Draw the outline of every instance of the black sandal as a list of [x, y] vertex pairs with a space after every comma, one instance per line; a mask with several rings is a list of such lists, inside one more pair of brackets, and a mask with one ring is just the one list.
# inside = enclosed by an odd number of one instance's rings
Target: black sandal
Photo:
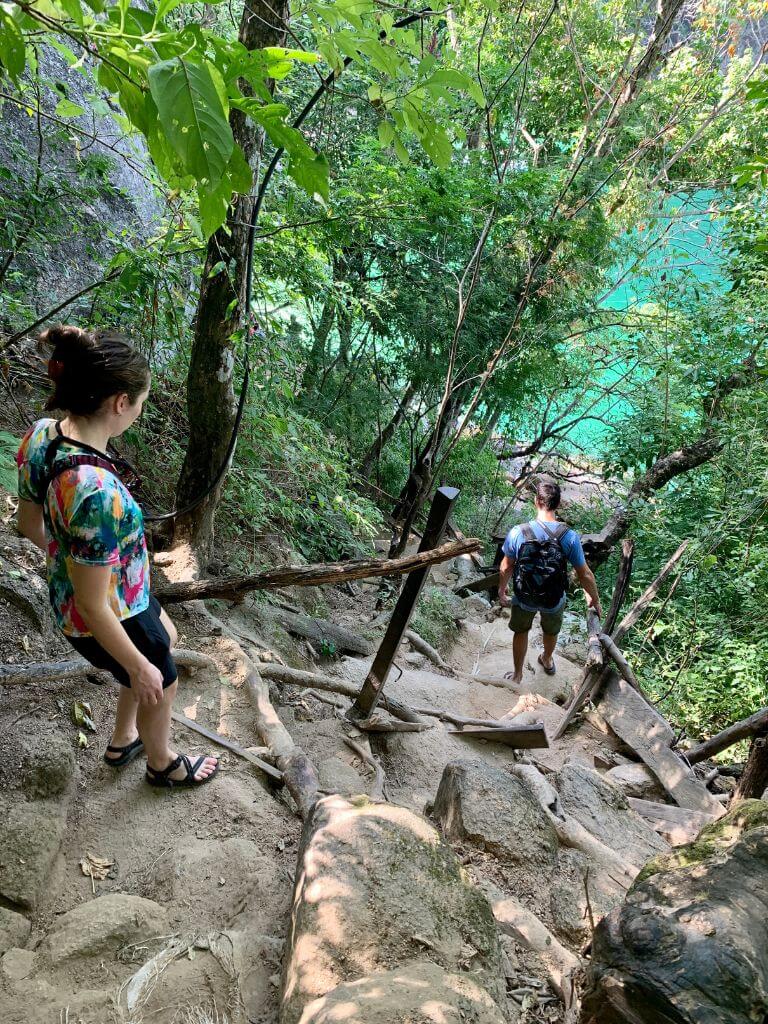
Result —
[[[214, 770], [206, 778], [198, 779], [194, 776], [201, 766], [210, 755], [200, 756], [193, 762], [186, 754], [179, 754], [164, 770], [156, 770], [147, 765], [146, 780], [149, 785], [161, 788], [188, 787], [198, 786], [211, 781], [219, 771], [219, 763], [218, 759]], [[183, 765], [186, 769], [186, 777], [180, 780], [170, 779], [169, 775]]]
[[[144, 745], [141, 739], [138, 738], [131, 743], [122, 747], [118, 747], [110, 745], [107, 746], [103, 759], [110, 766], [118, 768], [123, 767], [135, 759], [144, 749]], [[111, 758], [106, 755], [109, 753], [119, 754], [119, 757]]]

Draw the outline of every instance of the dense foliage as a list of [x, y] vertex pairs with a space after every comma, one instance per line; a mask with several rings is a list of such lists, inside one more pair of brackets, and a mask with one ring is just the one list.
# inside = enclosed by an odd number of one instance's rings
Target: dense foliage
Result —
[[[568, 511], [584, 530], [599, 528], [632, 487], [670, 453], [708, 445], [706, 455], [633, 502], [630, 529], [637, 542], [634, 593], [644, 586], [682, 538], [693, 539], [680, 579], [632, 651], [645, 683], [679, 725], [698, 735], [767, 703], [768, 395], [766, 388], [766, 83], [762, 5], [743, 0], [639, 5], [620, 0], [569, 5], [470, 0], [437, 13], [363, 0], [312, 1], [291, 12], [286, 47], [247, 48], [239, 37], [241, 10], [208, 4], [37, 0], [0, 4], [0, 90], [9, 141], [0, 146], [0, 330], [13, 338], [64, 302], [62, 317], [123, 326], [151, 355], [157, 381], [147, 414], [126, 441], [146, 468], [152, 503], [171, 505], [187, 436], [186, 372], [195, 344], [195, 296], [218, 275], [236, 275], [232, 259], [210, 260], [215, 229], [233, 232], [231, 199], [263, 188], [253, 260], [253, 301], [233, 331], [232, 381], [239, 387], [245, 348], [250, 354], [252, 385], [234, 464], [218, 510], [217, 531], [234, 565], [258, 563], [265, 536], [279, 535], [309, 559], [346, 557], [388, 532], [397, 495], [416, 514], [436, 482], [461, 486], [456, 525], [487, 542], [521, 514], [513, 499], [541, 469], [558, 475], [592, 500]], [[433, 592], [423, 625], [436, 638], [451, 617]], [[239, 116], [257, 130], [250, 167], [233, 131]], [[3, 372], [11, 389], [32, 384], [10, 357]], [[132, 187], [146, 189], [142, 216], [131, 219]], [[612, 561], [600, 571], [604, 591], [611, 587]]]

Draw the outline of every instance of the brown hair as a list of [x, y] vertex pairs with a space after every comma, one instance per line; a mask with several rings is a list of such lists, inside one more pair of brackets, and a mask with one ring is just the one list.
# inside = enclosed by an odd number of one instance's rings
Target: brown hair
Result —
[[560, 506], [561, 500], [561, 490], [558, 484], [552, 481], [542, 480], [537, 483], [535, 496], [537, 504], [549, 511], [554, 511]]
[[120, 334], [109, 331], [88, 331], [72, 325], [57, 325], [42, 331], [40, 341], [53, 349], [48, 365], [48, 374], [55, 387], [45, 406], [46, 410], [60, 409], [78, 416], [90, 416], [98, 411], [105, 399], [117, 394], [125, 393], [132, 404], [148, 386], [150, 379], [149, 365], [145, 357], [139, 352]]

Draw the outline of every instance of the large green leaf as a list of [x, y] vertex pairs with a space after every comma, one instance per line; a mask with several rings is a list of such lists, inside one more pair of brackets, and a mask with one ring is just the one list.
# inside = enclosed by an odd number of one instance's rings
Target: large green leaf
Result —
[[11, 77], [17, 81], [23, 73], [26, 61], [25, 45], [23, 36], [17, 24], [7, 11], [0, 7], [0, 62], [6, 69]]
[[305, 158], [293, 159], [289, 162], [288, 172], [297, 184], [312, 197], [319, 195], [323, 200], [327, 201], [329, 193], [329, 166], [326, 158], [321, 153], [310, 159]]
[[232, 153], [234, 141], [227, 117], [228, 112], [222, 98], [226, 91], [217, 70], [207, 62], [195, 62], [178, 57], [150, 67], [148, 75], [151, 94], [157, 108], [159, 119], [168, 140], [186, 171], [209, 189], [214, 189], [220, 180]]

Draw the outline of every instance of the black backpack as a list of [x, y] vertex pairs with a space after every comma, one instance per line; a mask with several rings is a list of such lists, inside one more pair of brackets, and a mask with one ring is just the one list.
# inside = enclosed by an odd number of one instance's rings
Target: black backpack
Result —
[[520, 546], [515, 563], [513, 583], [514, 594], [520, 603], [531, 607], [552, 608], [559, 604], [567, 588], [567, 561], [560, 541], [570, 529], [566, 523], [559, 523], [552, 529], [546, 522], [540, 522], [548, 536], [540, 541], [529, 524], [522, 525], [523, 542]]
[[[86, 444], [74, 441], [64, 436], [57, 421], [56, 426], [56, 436], [49, 444], [44, 456], [45, 470], [40, 486], [40, 503], [44, 501], [49, 487], [53, 480], [67, 470], [85, 465], [101, 468], [111, 473], [130, 491], [138, 488], [140, 482], [132, 467], [126, 460], [109, 458]], [[56, 457], [64, 442], [78, 445], [83, 453], [67, 455], [57, 461]]]

